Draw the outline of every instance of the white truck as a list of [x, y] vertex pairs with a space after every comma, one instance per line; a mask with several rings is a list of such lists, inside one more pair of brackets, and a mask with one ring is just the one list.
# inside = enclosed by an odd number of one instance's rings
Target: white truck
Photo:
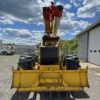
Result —
[[11, 55], [15, 54], [15, 45], [13, 44], [0, 44], [0, 55]]

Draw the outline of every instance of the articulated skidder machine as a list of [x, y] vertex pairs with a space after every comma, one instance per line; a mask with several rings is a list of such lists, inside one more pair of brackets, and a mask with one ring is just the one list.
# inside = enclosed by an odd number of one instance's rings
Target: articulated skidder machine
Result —
[[88, 69], [82, 69], [80, 65], [79, 66], [79, 61], [77, 57], [73, 56], [74, 57], [70, 56], [62, 57], [61, 46], [61, 40], [59, 36], [57, 36], [57, 32], [62, 14], [63, 10], [63, 6], [59, 5], [58, 6], [54, 6], [53, 1], [51, 4], [51, 7], [43, 7], [43, 14], [45, 26], [45, 33], [43, 37], [42, 38], [41, 44], [38, 49], [38, 56], [35, 56], [35, 57], [31, 55], [29, 56], [21, 56], [19, 60], [18, 67], [17, 69], [13, 69], [12, 84], [12, 88], [17, 88], [17, 91], [24, 92], [29, 92], [33, 91], [35, 92], [39, 92], [60, 91], [77, 91], [85, 89], [83, 88], [89, 86], [88, 83], [87, 73]]

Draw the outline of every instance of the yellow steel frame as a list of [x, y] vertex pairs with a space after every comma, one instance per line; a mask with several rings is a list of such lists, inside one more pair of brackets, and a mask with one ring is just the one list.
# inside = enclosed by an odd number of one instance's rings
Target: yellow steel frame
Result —
[[46, 92], [51, 91], [74, 91], [83, 90], [85, 86], [86, 87], [90, 86], [88, 84], [88, 82], [87, 73], [88, 69], [82, 69], [80, 68], [76, 70], [68, 70], [63, 67], [65, 66], [62, 66], [61, 59], [61, 41], [58, 46], [59, 52], [58, 57], [59, 55], [59, 63], [56, 65], [39, 65], [40, 63], [40, 50], [39, 53], [38, 65], [37, 63], [34, 67], [33, 65], [33, 70], [23, 70], [22, 68], [18, 68], [20, 69], [18, 70], [13, 69], [12, 89], [13, 88], [17, 88], [18, 91], [24, 92], [35, 91], [39, 92], [48, 91]]
[[88, 83], [87, 73], [87, 69], [70, 70], [17, 70], [13, 69], [13, 75], [12, 84], [12, 88], [17, 88], [17, 90], [22, 92], [35, 91], [41, 92], [42, 91], [76, 91], [84, 89], [84, 87], [88, 87], [89, 86]]

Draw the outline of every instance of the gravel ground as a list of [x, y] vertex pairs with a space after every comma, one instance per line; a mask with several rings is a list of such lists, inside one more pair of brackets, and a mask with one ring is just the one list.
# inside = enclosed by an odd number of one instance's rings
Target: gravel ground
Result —
[[90, 100], [100, 100], [100, 76], [98, 76], [94, 73], [100, 73], [100, 67], [96, 67], [92, 65], [89, 66], [89, 82], [90, 88], [85, 88], [85, 91], [75, 92], [67, 93], [69, 92], [64, 93], [66, 92], [54, 93], [32, 93], [34, 92], [28, 93], [19, 93], [15, 91], [17, 90], [9, 88], [11, 87], [12, 70], [12, 66], [17, 66], [18, 58], [20, 57], [17, 55], [13, 55], [15, 56], [0, 56], [0, 100], [48, 100], [46, 99], [51, 100], [85, 100], [83, 99]]

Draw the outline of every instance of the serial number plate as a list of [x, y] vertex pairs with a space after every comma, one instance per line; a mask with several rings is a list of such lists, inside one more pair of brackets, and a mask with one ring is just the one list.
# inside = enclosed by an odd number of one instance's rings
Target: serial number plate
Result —
[[44, 78], [46, 79], [40, 79], [40, 83], [62, 83], [62, 79], [50, 79]]

